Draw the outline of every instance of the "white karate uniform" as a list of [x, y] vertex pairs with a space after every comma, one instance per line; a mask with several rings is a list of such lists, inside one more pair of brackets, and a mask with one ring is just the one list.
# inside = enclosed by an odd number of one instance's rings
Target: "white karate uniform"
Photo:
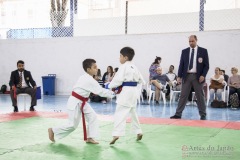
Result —
[[[125, 132], [126, 120], [129, 114], [131, 115], [132, 121], [132, 128], [134, 133], [137, 134], [143, 133], [142, 132], [138, 118], [136, 111], [137, 101], [137, 100], [140, 95], [139, 91], [137, 87], [138, 86], [124, 86], [121, 92], [118, 96], [116, 102], [117, 104], [115, 113], [114, 118], [114, 128], [112, 134], [112, 136], [124, 136]], [[124, 82], [137, 82], [143, 85], [145, 84], [145, 82], [141, 74], [138, 70], [136, 66], [130, 61], [127, 61], [119, 67], [119, 69], [116, 73], [113, 79], [109, 84], [109, 88], [115, 88], [119, 86]]]
[[[54, 133], [54, 137], [57, 139], [60, 139], [66, 136], [75, 130], [78, 126], [82, 116], [81, 110], [80, 110], [82, 103], [82, 101], [76, 98], [71, 95], [68, 100], [67, 104], [68, 112], [68, 124], [61, 126], [57, 127], [53, 127], [52, 129]], [[79, 95], [86, 98], [89, 97], [90, 93], [93, 93], [99, 95], [103, 97], [107, 97], [111, 98], [115, 95], [112, 91], [102, 88], [98, 83], [93, 77], [86, 73], [86, 74], [80, 76], [77, 82], [73, 87], [73, 91]], [[83, 108], [84, 113], [87, 126], [87, 138], [96, 138], [98, 135], [98, 129], [97, 116], [95, 112], [92, 108], [89, 103], [86, 102], [85, 106]]]

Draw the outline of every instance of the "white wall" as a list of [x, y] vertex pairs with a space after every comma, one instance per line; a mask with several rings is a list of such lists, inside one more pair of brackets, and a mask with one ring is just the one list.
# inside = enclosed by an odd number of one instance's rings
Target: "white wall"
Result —
[[0, 69], [0, 84], [8, 84], [11, 71], [16, 70], [16, 62], [20, 59], [25, 61], [25, 68], [31, 71], [36, 83], [41, 86], [42, 81], [41, 76], [54, 73], [57, 74], [56, 85], [56, 94], [69, 94], [79, 75], [83, 74], [82, 61], [86, 58], [93, 58], [97, 60], [97, 63], [103, 74], [109, 64], [116, 68], [119, 64], [119, 50], [125, 46], [130, 46], [134, 48], [136, 53], [134, 60], [135, 63], [141, 71], [145, 79], [148, 80], [148, 70], [151, 63], [152, 63], [156, 56], [162, 56], [162, 65], [165, 73], [171, 64], [175, 65], [177, 70], [182, 49], [188, 47], [188, 36], [195, 33], [199, 38], [198, 45], [207, 48], [209, 52], [210, 64], [210, 70], [208, 76], [212, 75], [215, 67], [217, 66], [226, 70], [227, 74], [230, 74], [230, 67], [235, 66], [240, 67], [239, 62], [240, 58], [239, 54], [240, 48], [240, 30], [233, 30], [231, 31], [201, 32], [162, 34], [134, 35], [86, 37], [63, 38], [43, 39], [11, 40], [0, 40], [0, 54], [1, 58]]

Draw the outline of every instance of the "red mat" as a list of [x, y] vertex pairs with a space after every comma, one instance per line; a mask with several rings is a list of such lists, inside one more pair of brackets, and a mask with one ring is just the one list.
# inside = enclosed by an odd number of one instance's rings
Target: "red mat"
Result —
[[[222, 128], [229, 129], [240, 130], [240, 122], [233, 122], [219, 121], [215, 121], [203, 120], [205, 121], [199, 120], [190, 120], [174, 119], [154, 118], [150, 118], [140, 117], [139, 119], [141, 124], [157, 124], [168, 125], [185, 126], [198, 127], [217, 128]], [[28, 112], [23, 112], [4, 114], [0, 114], [0, 122], [5, 122], [22, 119], [25, 118], [35, 117], [54, 118], [60, 118], [67, 119], [68, 116], [67, 113], [57, 112], [32, 112], [26, 111]], [[113, 121], [113, 117], [111, 116], [102, 115], [98, 115], [99, 120], [106, 121]], [[128, 118], [127, 122], [131, 122], [130, 118], [129, 120]]]

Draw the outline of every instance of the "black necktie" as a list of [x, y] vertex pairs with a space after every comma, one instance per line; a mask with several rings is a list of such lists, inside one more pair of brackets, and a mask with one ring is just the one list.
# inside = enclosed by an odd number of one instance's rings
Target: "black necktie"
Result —
[[189, 70], [191, 70], [193, 68], [193, 64], [194, 54], [194, 49], [192, 49], [190, 62], [189, 66]]
[[19, 88], [23, 87], [22, 86], [22, 72], [20, 72], [19, 79]]

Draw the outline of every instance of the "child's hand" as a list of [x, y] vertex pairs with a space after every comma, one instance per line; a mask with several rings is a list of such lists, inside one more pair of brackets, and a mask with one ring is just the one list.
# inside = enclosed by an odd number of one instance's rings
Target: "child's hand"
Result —
[[111, 92], [111, 94], [110, 98], [113, 98], [117, 95], [113, 92]]
[[105, 83], [105, 89], [109, 89], [109, 84], [111, 83]]

